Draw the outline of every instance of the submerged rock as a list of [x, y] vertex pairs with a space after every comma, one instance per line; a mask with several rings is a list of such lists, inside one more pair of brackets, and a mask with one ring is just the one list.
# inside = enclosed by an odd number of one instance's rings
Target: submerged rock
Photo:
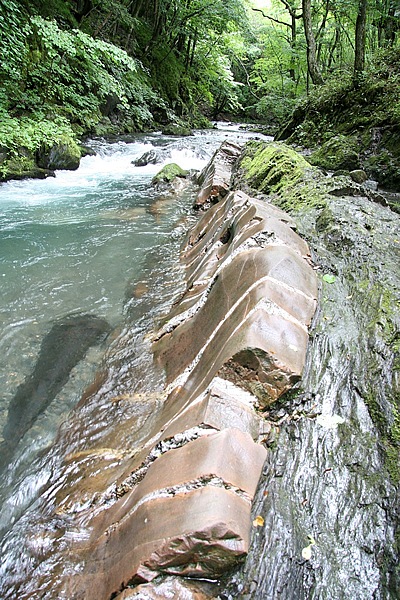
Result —
[[15, 395], [12, 399], [8, 411], [8, 418], [3, 430], [4, 441], [1, 446], [1, 455], [0, 466], [4, 466], [11, 456], [24, 434], [29, 430], [36, 420], [46, 409], [68, 380], [71, 370], [85, 355], [89, 347], [100, 342], [110, 331], [110, 326], [105, 320], [90, 314], [79, 314], [68, 316], [54, 323], [50, 331], [45, 337], [42, 342], [38, 359], [33, 371], [18, 388]]

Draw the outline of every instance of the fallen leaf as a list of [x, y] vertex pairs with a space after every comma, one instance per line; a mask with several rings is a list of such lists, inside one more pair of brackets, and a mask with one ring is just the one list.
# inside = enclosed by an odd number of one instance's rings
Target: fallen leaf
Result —
[[307, 535], [307, 537], [310, 542], [310, 544], [306, 547], [302, 549], [302, 556], [304, 560], [310, 560], [312, 555], [312, 546], [316, 544], [316, 543], [312, 535]]
[[336, 281], [336, 277], [334, 275], [328, 274], [324, 274], [322, 278], [326, 283], [332, 284]]
[[312, 535], [308, 534], [307, 536], [310, 542], [310, 544], [311, 546], [316, 544], [316, 543]]
[[253, 520], [253, 526], [255, 527], [259, 527], [263, 526], [265, 522], [263, 517], [259, 515]]

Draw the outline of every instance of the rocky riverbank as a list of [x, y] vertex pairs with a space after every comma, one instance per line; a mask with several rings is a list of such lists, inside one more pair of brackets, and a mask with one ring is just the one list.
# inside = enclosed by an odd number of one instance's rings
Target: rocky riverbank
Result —
[[368, 188], [348, 186], [349, 179], [327, 178], [305, 162], [299, 167], [299, 157], [282, 144], [278, 153], [271, 153], [271, 146], [260, 145], [247, 148], [236, 181], [268, 193], [271, 201], [289, 212], [297, 224], [299, 232], [310, 245], [314, 262], [319, 269], [321, 286], [320, 309], [311, 334], [306, 368], [300, 386], [271, 407], [267, 416], [281, 431], [268, 456], [253, 507], [253, 516], [261, 515], [264, 525], [254, 529], [247, 561], [232, 589], [242, 598], [396, 598], [399, 593], [398, 501], [399, 497], [399, 349], [400, 331], [399, 260], [400, 256], [399, 216], [370, 198]]
[[[21, 580], [11, 589], [22, 598], [105, 598], [131, 599], [179, 597], [197, 600], [208, 598], [349, 598], [395, 599], [399, 592], [398, 549], [400, 300], [399, 293], [399, 215], [380, 203], [368, 188], [345, 177], [328, 177], [283, 143], [250, 142], [243, 151], [234, 144], [224, 144], [200, 176], [194, 218], [179, 257], [179, 277], [174, 283], [178, 298], [151, 335], [144, 338], [156, 360], [148, 367], [151, 384], [144, 393], [123, 393], [102, 371], [59, 434], [57, 455], [64, 458], [55, 481], [49, 480], [36, 526], [26, 533], [31, 577], [27, 585]], [[113, 430], [105, 429], [105, 413], [112, 414]], [[138, 352], [144, 342], [134, 340]]]

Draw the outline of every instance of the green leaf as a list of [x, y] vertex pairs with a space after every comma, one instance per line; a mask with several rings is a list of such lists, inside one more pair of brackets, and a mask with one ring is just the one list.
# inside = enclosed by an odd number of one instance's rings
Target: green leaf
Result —
[[329, 274], [325, 274], [322, 279], [327, 283], [332, 284], [336, 281], [336, 277], [333, 275]]

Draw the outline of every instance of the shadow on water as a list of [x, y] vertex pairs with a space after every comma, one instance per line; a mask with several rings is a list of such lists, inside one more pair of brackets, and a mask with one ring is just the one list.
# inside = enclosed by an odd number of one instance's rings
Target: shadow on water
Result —
[[73, 314], [56, 321], [42, 342], [38, 359], [33, 371], [18, 388], [9, 406], [7, 421], [3, 430], [4, 441], [0, 446], [0, 470], [4, 469], [10, 460], [19, 442], [60, 391], [66, 383], [72, 370], [83, 358], [90, 347], [103, 341], [111, 329], [107, 321], [92, 314]]

